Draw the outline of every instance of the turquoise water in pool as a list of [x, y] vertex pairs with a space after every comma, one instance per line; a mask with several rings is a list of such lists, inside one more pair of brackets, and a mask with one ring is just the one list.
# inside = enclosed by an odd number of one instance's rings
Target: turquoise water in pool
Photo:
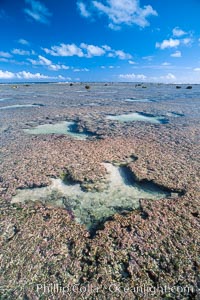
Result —
[[116, 213], [120, 213], [124, 211], [130, 211], [139, 207], [139, 199], [149, 199], [156, 200], [168, 197], [169, 193], [163, 190], [153, 183], [139, 183], [131, 179], [124, 168], [115, 166], [109, 163], [105, 163], [104, 166], [107, 171], [107, 177], [106, 179], [107, 183], [101, 191], [83, 191], [78, 183], [75, 184], [65, 183], [60, 179], [51, 179], [51, 186], [38, 188], [18, 190], [17, 194], [12, 199], [12, 203], [41, 200], [44, 203], [68, 209], [73, 213], [75, 219], [78, 223], [85, 224], [88, 230], [92, 230], [100, 223]]
[[117, 115], [111, 115], [107, 116], [107, 119], [115, 121], [124, 122], [129, 122], [136, 121], [143, 122], [147, 122], [155, 124], [162, 124], [167, 121], [166, 120], [164, 117], [154, 116], [146, 115], [142, 113], [138, 113], [137, 112], [133, 113]]
[[0, 107], [0, 110], [11, 109], [21, 108], [34, 107], [40, 107], [40, 105], [30, 104], [26, 104], [22, 105], [13, 105]]
[[84, 140], [91, 136], [90, 134], [81, 133], [75, 132], [73, 131], [73, 127], [75, 124], [75, 122], [68, 122], [65, 121], [54, 124], [47, 124], [39, 125], [35, 127], [28, 129], [24, 129], [24, 133], [25, 132], [29, 134], [41, 135], [42, 134], [63, 134], [71, 136], [74, 138]]

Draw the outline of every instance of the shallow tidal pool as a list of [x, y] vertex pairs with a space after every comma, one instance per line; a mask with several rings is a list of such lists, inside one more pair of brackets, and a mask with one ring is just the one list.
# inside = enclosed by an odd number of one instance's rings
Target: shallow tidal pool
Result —
[[144, 98], [146, 99], [132, 98], [128, 98], [123, 101], [128, 102], [137, 102], [144, 103], [155, 102], [155, 101], [150, 99]]
[[[20, 105], [16, 104], [18, 105], [13, 105], [0, 107], [0, 110], [10, 109], [23, 108], [38, 107], [40, 107], [40, 105], [34, 104], [20, 104], [22, 105], [18, 104]], [[0, 101], [3, 101], [1, 98]]]
[[53, 124], [47, 124], [39, 125], [35, 127], [28, 129], [24, 129], [24, 133], [25, 132], [29, 134], [41, 135], [42, 134], [63, 134], [72, 136], [72, 137], [77, 139], [84, 140], [91, 136], [90, 134], [75, 132], [74, 128], [75, 124], [75, 122], [68, 122], [64, 121], [59, 123]]
[[81, 224], [85, 224], [86, 228], [91, 232], [98, 229], [99, 225], [106, 221], [110, 217], [115, 214], [134, 210], [138, 208], [140, 199], [148, 199], [157, 200], [163, 198], [169, 197], [170, 193], [163, 190], [153, 183], [138, 183], [132, 178], [127, 170], [127, 167], [118, 167], [106, 162], [104, 165], [107, 171], [107, 184], [103, 190], [98, 192], [96, 191], [86, 191], [82, 190], [80, 184], [65, 183], [60, 179], [52, 179], [52, 182], [50, 186], [38, 188], [18, 190], [16, 195], [12, 199], [12, 203], [32, 201], [38, 201], [58, 207], [62, 207], [70, 211], [76, 221]]
[[108, 114], [107, 119], [115, 121], [124, 122], [140, 121], [141, 122], [149, 122], [155, 124], [164, 124], [168, 122], [169, 121], [165, 118], [161, 116], [153, 116], [148, 114], [135, 112], [135, 113], [124, 114], [118, 115], [109, 115]]

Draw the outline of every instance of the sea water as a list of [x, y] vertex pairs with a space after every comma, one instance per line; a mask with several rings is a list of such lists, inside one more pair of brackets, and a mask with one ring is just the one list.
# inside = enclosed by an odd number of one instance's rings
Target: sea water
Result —
[[46, 187], [18, 190], [16, 195], [12, 199], [12, 203], [41, 200], [44, 203], [68, 209], [72, 212], [76, 221], [81, 224], [85, 224], [88, 230], [92, 230], [97, 227], [99, 223], [101, 223], [116, 213], [120, 213], [124, 211], [130, 211], [139, 207], [139, 199], [149, 199], [156, 200], [168, 197], [169, 193], [160, 188], [156, 184], [150, 183], [138, 183], [129, 176], [125, 167], [121, 167], [115, 166], [109, 163], [104, 163], [104, 166], [108, 172], [107, 179], [108, 184], [103, 191], [86, 191], [82, 190], [80, 184], [77, 183], [73, 184], [66, 184], [60, 179], [51, 179], [51, 186]]

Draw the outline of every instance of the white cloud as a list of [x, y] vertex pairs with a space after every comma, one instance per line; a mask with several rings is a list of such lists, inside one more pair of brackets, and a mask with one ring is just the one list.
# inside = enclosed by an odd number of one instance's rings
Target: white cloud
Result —
[[56, 76], [58, 77], [53, 77], [39, 73], [32, 73], [28, 71], [22, 71], [15, 73], [8, 71], [4, 71], [0, 70], [0, 79], [8, 80], [11, 79], [29, 80], [35, 80], [46, 79], [50, 80], [55, 79], [53, 80], [60, 79], [66, 79], [61, 75]]
[[75, 56], [82, 57], [84, 56], [82, 50], [74, 44], [63, 44], [63, 43], [59, 45], [61, 46], [52, 46], [51, 49], [44, 48], [43, 50], [48, 54], [52, 55], [53, 56]]
[[85, 49], [87, 52], [86, 56], [89, 57], [97, 56], [101, 56], [105, 54], [105, 50], [102, 48], [98, 46], [90, 45], [84, 44], [86, 43], [81, 43], [80, 47], [83, 49]]
[[120, 50], [116, 50], [115, 52], [114, 50], [114, 55], [120, 59], [122, 60], [126, 59], [130, 59], [133, 57], [129, 54], [124, 52], [125, 51]]
[[72, 72], [89, 72], [89, 69], [85, 68], [80, 68], [82, 69], [76, 68], [72, 70], [74, 71]]
[[171, 57], [180, 58], [182, 55], [181, 51], [176, 51], [176, 52], [171, 54]]
[[174, 74], [170, 73], [166, 74], [168, 75], [162, 76], [160, 78], [165, 80], [170, 81], [172, 80], [173, 82], [176, 78], [176, 76]]
[[163, 66], [170, 66], [171, 64], [167, 62], [163, 62], [162, 65]]
[[193, 69], [195, 72], [199, 72], [200, 70], [200, 68], [195, 68]]
[[30, 43], [26, 40], [21, 38], [21, 39], [18, 40], [18, 42], [19, 44], [28, 46]]
[[40, 55], [37, 57], [39, 57], [39, 61], [38, 64], [43, 65], [47, 65], [48, 66], [52, 64], [52, 62], [48, 59]]
[[42, 74], [40, 73], [36, 73], [34, 74], [30, 72], [25, 71], [21, 71], [21, 72], [16, 73], [16, 77], [19, 79], [48, 79], [51, 77]]
[[140, 80], [145, 80], [147, 77], [143, 74], [137, 74], [131, 73], [133, 74], [120, 74], [119, 77], [121, 79], [129, 81]]
[[10, 60], [6, 58], [1, 58], [0, 56], [0, 62], [9, 62]]
[[81, 2], [79, 2], [78, 1], [77, 6], [80, 12], [81, 16], [86, 17], [86, 18], [91, 16], [90, 12], [87, 10], [85, 3]]
[[[173, 32], [173, 36], [177, 38], [171, 38], [167, 40], [168, 39], [163, 40], [161, 43], [157, 42], [155, 46], [157, 47], [155, 48], [159, 48], [162, 50], [166, 49], [167, 48], [172, 48], [176, 47], [180, 45], [188, 46], [192, 44], [193, 40], [191, 37], [192, 37], [192, 33], [190, 32], [188, 32], [188, 33], [177, 27], [176, 27], [171, 31]], [[189, 37], [181, 38], [184, 35], [188, 34], [190, 35]], [[171, 55], [172, 57], [180, 57], [182, 56], [178, 56], [180, 54], [177, 54], [177, 56], [175, 54], [175, 56]], [[180, 53], [180, 52], [177, 51], [177, 53]]]
[[156, 44], [156, 48], [159, 48], [163, 50], [167, 48], [171, 48], [176, 47], [180, 45], [180, 41], [178, 39], [174, 39], [170, 38], [169, 40], [163, 40], [163, 42], [159, 43], [157, 42]]
[[[112, 49], [111, 47], [107, 45], [103, 45], [102, 48], [108, 52], [113, 50]], [[200, 40], [200, 39], [199, 38], [199, 40]]]
[[184, 73], [183, 71], [179, 72], [175, 74], [170, 72], [166, 74], [162, 75], [154, 76], [145, 76], [145, 78], [144, 79], [143, 74], [138, 74], [141, 75], [142, 79], [138, 79], [137, 76], [137, 74], [122, 74], [118, 76], [119, 81], [128, 81], [132, 82], [136, 81], [145, 82], [165, 83], [182, 84], [191, 84], [200, 83], [200, 76], [199, 78], [200, 66], [199, 68], [195, 68], [197, 69], [195, 73], [193, 68], [193, 71], [191, 68], [191, 72], [188, 71]]
[[166, 79], [174, 79], [172, 80], [176, 79], [176, 76], [174, 74], [170, 73], [169, 72], [166, 76]]
[[7, 71], [4, 71], [0, 70], [0, 79], [12, 79], [16, 78], [21, 79], [47, 79], [51, 77], [44, 75], [43, 75], [39, 73], [34, 74], [29, 72], [23, 71], [16, 73], [11, 72]]
[[47, 48], [43, 48], [44, 52], [53, 56], [66, 56], [64, 57], [73, 56], [84, 57], [89, 58], [97, 56], [101, 56], [106, 55], [109, 57], [117, 57], [120, 59], [131, 59], [132, 55], [128, 53], [126, 53], [122, 50], [116, 50], [107, 45], [100, 46], [83, 43], [82, 43], [78, 46], [74, 44], [65, 44], [63, 43], [58, 46], [53, 46], [49, 49]]
[[111, 23], [109, 23], [108, 26], [111, 30], [113, 30], [117, 31], [121, 29], [122, 28], [118, 25]]
[[7, 71], [4, 71], [0, 70], [0, 79], [11, 79], [15, 77], [15, 74], [11, 72]]
[[59, 65], [50, 64], [52, 65], [48, 65], [48, 69], [53, 71], [57, 71], [61, 69], [61, 66]]
[[36, 21], [44, 24], [48, 24], [49, 23], [49, 19], [48, 18], [53, 14], [51, 14], [46, 6], [40, 2], [35, 0], [26, 0], [24, 1], [32, 7], [30, 8], [25, 8], [24, 11], [26, 15], [27, 15]]
[[184, 38], [183, 40], [182, 38], [182, 43], [185, 45], [190, 45], [192, 43], [192, 39], [190, 38]]
[[96, 1], [92, 0], [90, 3], [90, 8], [87, 8], [83, 2], [78, 2], [78, 5], [81, 15], [85, 17], [89, 17], [91, 15], [96, 13], [103, 14], [107, 16], [109, 20], [109, 24], [108, 25], [110, 29], [116, 30], [120, 29], [122, 25], [126, 25], [130, 26], [135, 24], [143, 28], [149, 25], [147, 18], [151, 16], [158, 16], [157, 12], [149, 5], [143, 6], [145, 7], [140, 7], [140, 0], [105, 0], [105, 5], [100, 1]]
[[30, 56], [28, 55], [34, 54], [34, 51], [30, 51], [32, 52], [26, 50], [18, 49], [13, 49], [12, 52], [13, 54], [25, 56], [24, 55]]
[[48, 66], [51, 65], [51, 61], [40, 55], [38, 57], [39, 59], [38, 60], [28, 59], [26, 60], [30, 61], [33, 65], [44, 65]]
[[57, 71], [63, 69], [67, 70], [68, 68], [69, 70], [69, 67], [64, 65], [57, 64], [53, 64], [51, 60], [48, 59], [43, 56], [39, 55], [38, 58], [38, 60], [28, 59], [28, 61], [32, 63], [34, 65], [36, 65], [47, 66], [49, 70]]
[[137, 63], [131, 60], [129, 60], [128, 63], [132, 65], [136, 64]]
[[152, 15], [157, 16], [157, 12], [149, 5], [143, 7], [145, 8], [141, 8], [138, 0], [106, 0], [106, 5], [105, 5], [98, 1], [92, 1], [94, 7], [101, 13], [105, 14], [108, 18], [110, 22], [109, 24], [111, 29], [115, 29], [115, 26], [119, 26], [123, 24], [130, 25], [128, 26], [135, 24], [141, 27], [145, 27], [149, 25], [149, 23], [146, 18]]
[[70, 80], [72, 79], [68, 77], [66, 79], [64, 76], [60, 75], [58, 75], [58, 79], [63, 80], [67, 80], [65, 79]]
[[13, 57], [12, 56], [10, 53], [2, 51], [0, 51], [0, 57], [9, 58]]
[[184, 31], [178, 27], [175, 27], [172, 31], [174, 37], [179, 37], [184, 35], [188, 33]]
[[51, 64], [51, 66], [50, 64], [48, 68], [51, 70], [56, 71], [63, 69], [61, 70], [68, 70], [69, 68], [69, 66], [64, 65], [60, 64], [62, 65], [58, 64]]

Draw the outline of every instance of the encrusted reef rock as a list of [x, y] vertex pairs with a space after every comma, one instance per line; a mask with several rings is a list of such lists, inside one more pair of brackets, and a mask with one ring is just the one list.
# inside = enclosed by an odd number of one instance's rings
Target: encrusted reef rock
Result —
[[[104, 229], [97, 232], [93, 239], [82, 226], [75, 223], [70, 212], [65, 210], [46, 207], [40, 204], [28, 205], [23, 206], [19, 205], [9, 206], [5, 203], [1, 208], [1, 251], [4, 257], [1, 264], [1, 281], [8, 289], [1, 291], [5, 298], [7, 294], [8, 299], [20, 297], [30, 299], [41, 299], [42, 296], [52, 300], [55, 296], [60, 299], [66, 299], [67, 295], [71, 295], [72, 299], [77, 299], [86, 287], [93, 287], [84, 293], [84, 299], [105, 298], [109, 297], [113, 299], [124, 297], [131, 299], [139, 299], [145, 296], [151, 299], [171, 297], [175, 299], [196, 299], [199, 269], [200, 265], [199, 256], [199, 205], [198, 200], [199, 194], [196, 194], [193, 202], [191, 196], [181, 198], [177, 200], [172, 199], [165, 202], [161, 200], [154, 202], [141, 200], [141, 210], [126, 214], [126, 216], [116, 215], [104, 225]], [[59, 286], [60, 290], [46, 289], [52, 285]], [[68, 291], [62, 295], [64, 287]], [[142, 289], [145, 285], [147, 290]]]
[[[143, 84], [115, 84], [91, 83], [87, 92], [84, 84], [72, 83], [60, 85], [49, 84], [47, 96], [43, 94], [44, 85], [32, 85], [28, 87], [1, 85], [1, 95], [12, 93], [12, 103], [17, 106], [20, 93], [20, 104], [34, 104], [33, 94], [37, 96], [38, 106], [34, 105], [25, 109], [0, 109], [1, 144], [0, 155], [1, 170], [0, 179], [0, 299], [48, 300], [61, 299], [103, 299], [141, 299], [150, 300], [156, 299], [199, 300], [200, 264], [199, 258], [200, 228], [200, 193], [199, 189], [200, 175], [199, 157], [200, 153], [200, 118], [198, 85], [182, 88], [175, 93], [181, 97], [174, 97], [175, 85], [153, 85], [145, 83], [146, 90]], [[140, 199], [140, 209], [115, 215], [98, 227], [96, 233], [89, 234], [85, 227], [76, 223], [72, 211], [40, 204], [39, 202], [11, 205], [11, 199], [17, 193], [17, 189], [43, 187], [51, 184], [51, 178], [59, 178], [67, 174], [73, 181], [78, 182], [87, 190], [101, 189], [106, 177], [104, 162], [127, 164], [130, 171], [139, 181], [151, 181], [171, 191], [171, 197], [155, 201]], [[64, 121], [78, 122], [78, 131], [86, 131], [93, 134], [92, 139], [76, 140], [71, 136], [55, 134], [29, 135], [22, 129], [47, 123], [65, 122]], [[135, 112], [166, 117], [170, 121], [166, 124], [154, 124], [142, 122], [120, 122], [106, 119], [108, 115], [130, 114]], [[0, 107], [10, 105], [7, 101], [2, 101]], [[137, 99], [131, 103], [123, 100], [128, 98]], [[145, 99], [154, 101], [140, 102]]]

